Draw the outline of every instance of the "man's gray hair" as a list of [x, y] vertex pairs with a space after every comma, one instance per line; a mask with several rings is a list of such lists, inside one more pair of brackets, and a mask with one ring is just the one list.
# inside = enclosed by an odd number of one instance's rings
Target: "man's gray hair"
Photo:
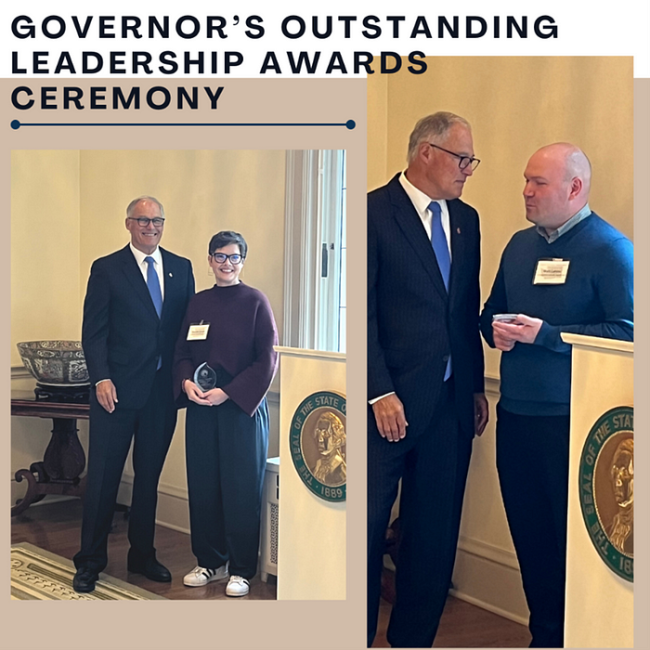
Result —
[[157, 204], [160, 209], [161, 215], [164, 219], [165, 214], [164, 212], [164, 208], [161, 202], [153, 196], [143, 195], [131, 201], [127, 207], [126, 212], [127, 217], [132, 217], [133, 212], [137, 204], [142, 201], [149, 201]]
[[454, 124], [461, 124], [471, 130], [470, 124], [463, 118], [450, 112], [441, 111], [424, 117], [417, 122], [410, 136], [408, 148], [407, 159], [409, 164], [415, 159], [419, 145], [424, 142], [428, 142], [432, 140], [438, 142], [442, 141]]

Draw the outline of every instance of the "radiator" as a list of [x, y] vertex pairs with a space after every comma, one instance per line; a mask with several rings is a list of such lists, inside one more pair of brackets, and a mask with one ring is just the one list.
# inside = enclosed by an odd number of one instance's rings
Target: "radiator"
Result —
[[277, 577], [278, 549], [279, 514], [279, 457], [267, 459], [262, 504], [260, 571], [262, 580], [268, 581], [269, 574]]

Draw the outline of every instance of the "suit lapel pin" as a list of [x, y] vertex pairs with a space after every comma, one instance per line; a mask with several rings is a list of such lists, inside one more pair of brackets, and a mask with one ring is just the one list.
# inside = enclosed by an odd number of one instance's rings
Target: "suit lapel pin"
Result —
[[173, 275], [170, 271], [169, 276], [169, 277], [173, 277]]
[[461, 230], [460, 227], [457, 227], [457, 233], [460, 234], [461, 234]]

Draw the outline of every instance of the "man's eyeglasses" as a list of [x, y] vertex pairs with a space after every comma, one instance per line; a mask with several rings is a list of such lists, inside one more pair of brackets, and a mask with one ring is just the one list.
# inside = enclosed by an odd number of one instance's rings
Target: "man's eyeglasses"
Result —
[[221, 253], [212, 253], [211, 256], [215, 262], [220, 263], [218, 264], [224, 263], [227, 259], [234, 265], [239, 264], [244, 258], [239, 254], [231, 254], [229, 255]]
[[152, 223], [154, 227], [161, 227], [164, 223], [165, 219], [161, 217], [152, 218], [140, 217], [128, 217], [128, 219], [137, 221], [140, 226], [144, 227], [148, 227], [149, 224]]
[[473, 171], [477, 168], [480, 163], [480, 159], [475, 158], [461, 155], [443, 148], [435, 144], [429, 143], [430, 146], [438, 149], [455, 157], [459, 159], [459, 168], [463, 170], [470, 166], [470, 169]]

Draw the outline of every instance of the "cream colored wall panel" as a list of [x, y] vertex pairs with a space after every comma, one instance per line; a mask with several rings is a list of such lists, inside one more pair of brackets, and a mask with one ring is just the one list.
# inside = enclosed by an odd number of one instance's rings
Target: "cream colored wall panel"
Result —
[[464, 498], [461, 526], [461, 536], [471, 540], [480, 540], [509, 553], [515, 553], [507, 522], [496, 469], [496, 415], [495, 408], [499, 398], [499, 393], [487, 392], [490, 409], [490, 420], [481, 438], [474, 438], [469, 475]]
[[15, 344], [20, 341], [54, 338], [78, 340], [80, 320], [79, 291], [79, 156], [77, 151], [13, 151], [11, 162], [11, 366], [23, 366]]
[[367, 86], [367, 110], [368, 114], [367, 137], [369, 153], [367, 160], [367, 186], [369, 191], [384, 184], [387, 176], [387, 168], [388, 116], [387, 111], [388, 89], [388, 75], [375, 74]]

